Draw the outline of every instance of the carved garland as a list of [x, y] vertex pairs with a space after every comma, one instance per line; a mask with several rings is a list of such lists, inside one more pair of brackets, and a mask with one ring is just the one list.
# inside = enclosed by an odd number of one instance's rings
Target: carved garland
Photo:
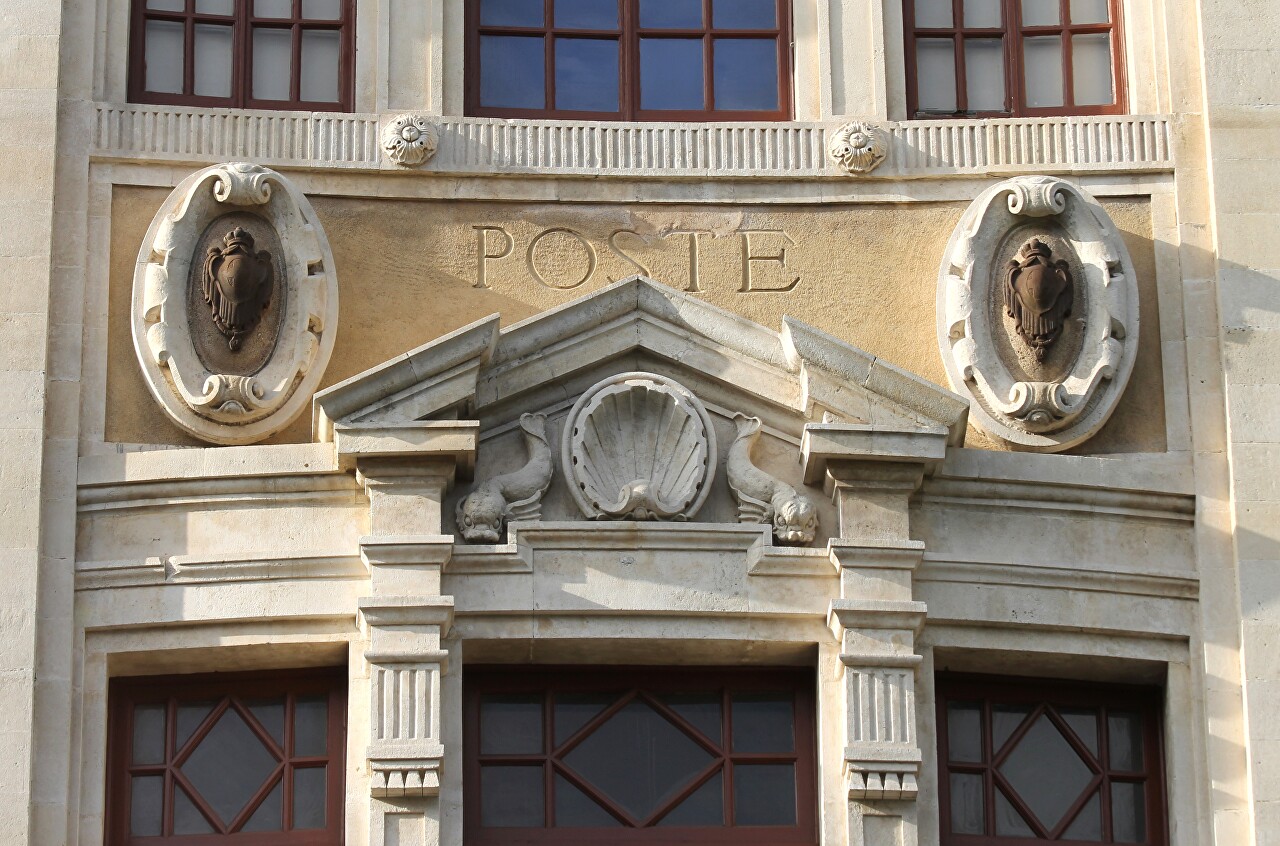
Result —
[[1111, 415], [1128, 382], [1137, 353], [1139, 317], [1135, 269], [1119, 232], [1099, 202], [1078, 187], [1054, 177], [1035, 176], [1010, 179], [983, 192], [965, 213], [950, 240], [939, 273], [937, 304], [939, 345], [952, 386], [974, 399], [971, 420], [980, 428], [1020, 448], [1049, 452], [1064, 450], [1094, 435]]
[[262, 440], [290, 424], [306, 407], [323, 374], [335, 341], [338, 295], [333, 257], [319, 220], [306, 198], [282, 175], [254, 164], [234, 163], [209, 167], [188, 177], [169, 196], [154, 219], [141, 248], [135, 272], [131, 320], [135, 351], [150, 391], [174, 423], [193, 436], [214, 444], [244, 444]]

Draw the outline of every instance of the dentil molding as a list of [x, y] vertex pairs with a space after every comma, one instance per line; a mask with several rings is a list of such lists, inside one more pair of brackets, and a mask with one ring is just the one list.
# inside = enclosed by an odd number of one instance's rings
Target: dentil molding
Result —
[[149, 391], [175, 424], [198, 439], [217, 444], [248, 444], [267, 438], [293, 421], [306, 407], [323, 374], [334, 344], [337, 324], [338, 292], [333, 256], [319, 220], [307, 199], [282, 174], [254, 164], [232, 163], [205, 168], [179, 183], [158, 211], [142, 243], [134, 275], [131, 321], [135, 350]]
[[952, 235], [939, 270], [937, 298], [937, 339], [952, 387], [973, 398], [971, 421], [983, 430], [1019, 448], [1056, 453], [1086, 440], [1104, 425], [1122, 396], [1132, 371], [1138, 348], [1139, 315], [1135, 268], [1119, 232], [1101, 205], [1082, 188], [1050, 176], [1025, 176], [1004, 181], [983, 192], [966, 211]]

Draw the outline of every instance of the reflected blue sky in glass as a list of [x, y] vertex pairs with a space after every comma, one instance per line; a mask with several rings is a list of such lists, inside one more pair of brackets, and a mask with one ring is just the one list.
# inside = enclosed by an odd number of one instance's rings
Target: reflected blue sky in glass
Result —
[[639, 8], [640, 26], [644, 28], [701, 28], [703, 24], [702, 19], [702, 0], [640, 0]]
[[618, 29], [618, 0], [554, 0], [554, 18], [556, 27], [569, 27], [581, 29], [614, 30]]
[[776, 25], [776, 0], [715, 0], [712, 13], [714, 27], [720, 29], [773, 29]]
[[482, 36], [480, 40], [481, 88], [481, 106], [489, 107], [545, 109], [545, 79], [543, 38], [523, 36]]
[[749, 110], [772, 111], [778, 109], [778, 74], [776, 42], [772, 39], [716, 39], [714, 43], [714, 82], [715, 106], [717, 110]]
[[483, 26], [513, 26], [542, 27], [544, 22], [544, 0], [481, 0], [480, 9], [480, 21]]
[[705, 108], [703, 88], [703, 48], [701, 39], [641, 38], [640, 42], [641, 108], [645, 110], [700, 110]]
[[619, 108], [618, 41], [609, 39], [558, 38], [555, 47], [556, 108], [561, 110], [616, 112]]

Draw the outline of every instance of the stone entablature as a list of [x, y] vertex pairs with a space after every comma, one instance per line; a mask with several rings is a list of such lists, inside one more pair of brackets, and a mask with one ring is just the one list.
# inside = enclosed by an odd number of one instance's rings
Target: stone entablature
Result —
[[[1045, 118], [874, 122], [884, 139], [886, 158], [872, 172], [853, 175], [831, 154], [831, 144], [846, 125], [838, 121], [729, 124], [589, 122], [471, 118], [439, 116], [424, 117], [439, 137], [435, 154], [411, 171], [425, 174], [478, 175], [535, 173], [620, 178], [892, 179], [1025, 173], [1130, 173], [1171, 171], [1174, 167], [1171, 120], [1163, 114]], [[407, 172], [384, 148], [384, 133], [401, 115], [258, 112], [102, 103], [97, 108], [91, 155], [108, 160], [205, 163], [244, 158], [276, 167]]]

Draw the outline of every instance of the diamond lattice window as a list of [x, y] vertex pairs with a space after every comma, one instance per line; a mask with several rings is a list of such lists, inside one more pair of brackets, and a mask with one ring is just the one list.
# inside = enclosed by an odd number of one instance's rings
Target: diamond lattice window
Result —
[[697, 840], [704, 842], [814, 843], [815, 819], [811, 674], [789, 671], [765, 672], [505, 669], [467, 671], [466, 688], [468, 724], [465, 743], [467, 843], [564, 842], [566, 837], [598, 837], [600, 842]]
[[211, 834], [232, 843], [322, 846], [341, 842], [342, 778], [341, 754], [345, 735], [345, 684], [341, 673], [329, 671], [262, 675], [233, 674], [116, 680], [111, 687], [111, 721], [109, 843], [181, 843], [192, 837], [209, 844]]
[[950, 846], [1020, 846], [1045, 842], [1084, 844], [1144, 844], [1160, 846], [1165, 843], [1158, 715], [1159, 693], [1144, 689], [1041, 682], [1012, 683], [944, 676], [939, 681], [939, 736], [943, 841]]

